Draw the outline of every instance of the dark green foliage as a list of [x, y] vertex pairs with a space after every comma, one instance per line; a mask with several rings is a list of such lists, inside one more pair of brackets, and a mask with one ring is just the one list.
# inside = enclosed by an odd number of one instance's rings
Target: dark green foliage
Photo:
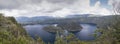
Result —
[[58, 27], [60, 27], [64, 30], [71, 31], [72, 32], [76, 31], [80, 31], [82, 28], [80, 24], [74, 21], [71, 21], [67, 22], [58, 24]]
[[13, 22], [15, 24], [17, 24], [17, 22], [14, 17], [6, 17], [9, 21], [10, 19], [12, 23]]
[[76, 38], [74, 34], [70, 33], [72, 34], [67, 35], [69, 36], [62, 37], [58, 36], [60, 37], [57, 36], [55, 43], [56, 44], [90, 44], [90, 42], [81, 41], [77, 38]]
[[116, 41], [120, 43], [120, 16], [119, 18], [116, 14], [115, 18], [116, 22], [115, 20], [112, 26], [111, 26], [113, 30], [114, 28], [114, 33], [113, 33], [115, 38], [118, 40]]
[[[25, 28], [24, 30], [21, 25], [19, 25], [13, 17], [4, 17], [1, 13], [0, 15], [0, 44], [37, 44], [37, 42], [36, 42], [32, 39], [28, 36], [30, 35], [27, 35], [26, 30], [25, 32]], [[43, 41], [38, 41], [41, 42]], [[41, 44], [40, 42], [39, 44]]]
[[56, 27], [51, 25], [49, 26], [47, 26], [43, 28], [44, 30], [49, 32], [56, 33], [57, 31], [61, 31], [62, 29], [60, 27]]
[[106, 28], [108, 29], [101, 29], [97, 31], [102, 33], [102, 34], [96, 41], [98, 42], [96, 43], [103, 44], [120, 44], [120, 19], [119, 21], [120, 17], [117, 15], [116, 15], [112, 18], [114, 19], [111, 19], [112, 22], [110, 26], [108, 27]]

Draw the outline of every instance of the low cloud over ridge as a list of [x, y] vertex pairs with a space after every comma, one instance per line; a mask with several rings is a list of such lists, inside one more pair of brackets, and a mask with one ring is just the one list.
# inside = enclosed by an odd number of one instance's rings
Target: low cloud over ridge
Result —
[[90, 2], [91, 4], [90, 0], [0, 0], [0, 12], [5, 14], [5, 16], [12, 16], [16, 17], [21, 16], [26, 16], [30, 17], [37, 16], [47, 16], [45, 15], [50, 16], [59, 17], [63, 17], [67, 15], [76, 14], [90, 14], [105, 15], [109, 15], [113, 13], [111, 13], [112, 11], [106, 8], [102, 7], [101, 6], [101, 2], [98, 0], [95, 4], [94, 6], [90, 6]]

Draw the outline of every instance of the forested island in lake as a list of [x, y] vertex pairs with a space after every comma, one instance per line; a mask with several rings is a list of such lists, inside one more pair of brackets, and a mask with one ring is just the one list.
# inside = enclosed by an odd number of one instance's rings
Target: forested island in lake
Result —
[[70, 32], [76, 32], [81, 30], [82, 28], [80, 24], [80, 23], [75, 22], [71, 21], [69, 22], [68, 22], [57, 24], [54, 26], [50, 26], [52, 25], [44, 27], [43, 29], [49, 32], [53, 32], [54, 33], [58, 31], [65, 30], [69, 31]]

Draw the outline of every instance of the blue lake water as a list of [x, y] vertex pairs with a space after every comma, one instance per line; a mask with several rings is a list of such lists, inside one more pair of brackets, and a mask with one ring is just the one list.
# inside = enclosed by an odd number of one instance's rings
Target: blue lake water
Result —
[[[24, 27], [29, 35], [34, 38], [35, 38], [36, 35], [40, 37], [41, 39], [42, 37], [42, 40], [46, 42], [51, 42], [52, 44], [55, 40], [55, 34], [51, 33], [48, 32], [42, 29], [44, 26], [47, 26], [45, 25], [26, 25], [28, 26], [24, 26]], [[97, 29], [96, 25], [90, 24], [80, 24], [83, 28], [81, 31], [74, 33], [76, 37], [80, 39], [81, 40], [94, 40], [95, 38], [96, 37], [92, 36], [96, 30]], [[67, 31], [67, 33], [68, 33], [68, 32]]]

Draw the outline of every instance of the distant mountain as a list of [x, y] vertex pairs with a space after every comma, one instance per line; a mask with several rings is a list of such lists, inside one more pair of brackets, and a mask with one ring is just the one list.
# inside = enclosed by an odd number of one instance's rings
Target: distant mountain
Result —
[[70, 18], [79, 17], [88, 17], [92, 14], [72, 14], [74, 15], [70, 15], [66, 16], [66, 18]]
[[46, 20], [54, 19], [54, 17], [46, 16], [38, 16], [36, 17], [30, 17], [32, 18], [28, 17], [18, 17], [14, 18], [16, 19], [18, 23], [27, 23], [36, 22], [40, 22]]
[[53, 17], [47, 16], [39, 16], [30, 18], [32, 21], [38, 21], [38, 20], [42, 21], [50, 19], [53, 19]]
[[69, 15], [65, 17], [68, 18], [72, 18], [83, 17], [100, 17], [102, 15], [98, 15], [90, 14], [72, 14], [74, 15]]
[[29, 21], [30, 18], [26, 17], [15, 17], [16, 21], [19, 23], [23, 23]]
[[[103, 16], [96, 15], [86, 14], [80, 14], [82, 15], [77, 14], [75, 15], [69, 15], [64, 18], [58, 18], [47, 16], [39, 16], [30, 18], [26, 17], [19, 17], [15, 19], [19, 22], [19, 23], [24, 25], [28, 25], [33, 24], [31, 25], [38, 24], [54, 24], [65, 23], [70, 21], [74, 21], [80, 23], [90, 23], [95, 24], [99, 27], [103, 28], [107, 26], [110, 26], [113, 22], [114, 20], [115, 22], [115, 17], [116, 17], [115, 15]], [[118, 18], [119, 17], [120, 19], [120, 15], [117, 15]]]
[[35, 22], [39, 23], [38, 22], [50, 21], [51, 20], [52, 21], [58, 19], [56, 20], [60, 19], [73, 18], [80, 18], [85, 17], [83, 18], [92, 17], [96, 17], [97, 15], [96, 16], [92, 14], [72, 14], [74, 15], [69, 15], [64, 18], [60, 18], [48, 16], [42, 16], [30, 17], [32, 18], [28, 17], [16, 17], [16, 19], [18, 23], [23, 23], [21, 24], [26, 23], [37, 23]]

